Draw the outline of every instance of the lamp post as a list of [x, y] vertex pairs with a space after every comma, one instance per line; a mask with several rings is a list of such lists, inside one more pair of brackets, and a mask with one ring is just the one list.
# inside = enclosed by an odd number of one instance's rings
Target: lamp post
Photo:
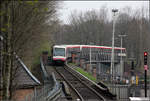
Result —
[[91, 43], [90, 41], [90, 73], [92, 69], [91, 62], [92, 58], [91, 45], [93, 45], [92, 41]]
[[119, 35], [119, 36], [121, 39], [121, 51], [120, 60], [120, 64], [121, 72], [121, 76], [122, 78], [123, 71], [123, 67], [122, 54], [122, 38], [127, 36], [125, 35]]
[[113, 78], [114, 64], [114, 40], [115, 26], [115, 16], [118, 11], [118, 9], [112, 9], [113, 15], [113, 27], [112, 40], [112, 47], [111, 60], [111, 73], [112, 77], [111, 79], [113, 82]]
[[[3, 72], [3, 66], [2, 68], [3, 60], [2, 54], [3, 46], [3, 36], [0, 35], [0, 74], [1, 78], [0, 82], [2, 85], [3, 79], [3, 75], [1, 74], [3, 74], [2, 70]], [[2, 87], [1, 85], [0, 87]], [[1, 34], [1, 33], [0, 32], [0, 34]]]

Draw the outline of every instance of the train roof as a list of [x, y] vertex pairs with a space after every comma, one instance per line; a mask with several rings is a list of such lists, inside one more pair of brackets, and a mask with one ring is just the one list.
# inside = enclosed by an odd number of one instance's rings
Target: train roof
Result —
[[[90, 45], [55, 45], [52, 47], [65, 48], [70, 48], [68, 47], [73, 48], [77, 47], [82, 48], [80, 47], [84, 48], [82, 47], [91, 48], [99, 48], [108, 49], [112, 49], [112, 47], [104, 46]], [[125, 48], [117, 47], [114, 48], [116, 49], [120, 49], [125, 50]]]

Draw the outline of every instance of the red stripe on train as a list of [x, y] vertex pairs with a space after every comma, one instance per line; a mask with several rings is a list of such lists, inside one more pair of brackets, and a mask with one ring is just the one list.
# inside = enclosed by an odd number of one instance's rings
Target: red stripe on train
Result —
[[80, 46], [69, 46], [66, 48], [80, 48]]
[[[101, 47], [89, 46], [81, 46], [83, 48], [96, 48], [109, 49], [113, 49], [110, 47]], [[80, 48], [80, 46], [68, 46], [67, 48]], [[125, 48], [114, 48], [114, 49], [118, 50], [122, 50], [120, 49], [125, 50]]]
[[61, 58], [53, 58], [53, 60], [60, 60], [65, 61], [67, 59]]
[[[109, 47], [101, 47], [89, 46], [84, 46], [81, 48], [96, 48], [109, 49], [113, 49]], [[115, 49], [121, 49], [121, 48], [113, 48]], [[125, 50], [125, 48], [122, 48], [123, 49], [121, 50]]]

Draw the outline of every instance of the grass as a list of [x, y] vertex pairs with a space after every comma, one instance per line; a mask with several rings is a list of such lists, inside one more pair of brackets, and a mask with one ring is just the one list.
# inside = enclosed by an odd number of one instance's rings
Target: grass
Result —
[[77, 64], [74, 63], [69, 63], [67, 64], [73, 66]]
[[[81, 68], [80, 67], [76, 67], [75, 70], [79, 72], [86, 77], [91, 80], [95, 82], [96, 83], [100, 81], [98, 81], [97, 81], [95, 77], [94, 77], [89, 73], [85, 71]], [[106, 83], [101, 81], [99, 82], [101, 82], [105, 85], [109, 85]], [[76, 65], [73, 63], [69, 63], [69, 65]]]
[[74, 69], [79, 72], [85, 76], [89, 79], [95, 82], [96, 82], [96, 78], [95, 78], [89, 73], [78, 67]]

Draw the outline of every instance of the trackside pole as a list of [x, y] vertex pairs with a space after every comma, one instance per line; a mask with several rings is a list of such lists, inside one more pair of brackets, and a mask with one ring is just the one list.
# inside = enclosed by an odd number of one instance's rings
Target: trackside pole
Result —
[[144, 52], [144, 64], [145, 76], [145, 81], [144, 79], [145, 83], [145, 97], [147, 97], [147, 72], [148, 68], [147, 61], [147, 57], [148, 53], [146, 52]]

